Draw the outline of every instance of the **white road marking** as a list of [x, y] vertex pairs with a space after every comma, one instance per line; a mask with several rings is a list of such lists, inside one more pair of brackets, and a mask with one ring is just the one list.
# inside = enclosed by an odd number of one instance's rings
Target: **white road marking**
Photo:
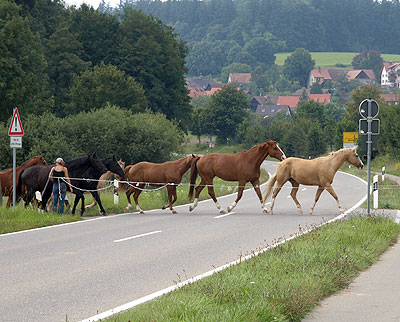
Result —
[[287, 198], [291, 198], [290, 194], [288, 197], [287, 195]]
[[230, 212], [225, 214], [224, 214], [214, 217], [214, 219], [217, 219], [225, 217], [236, 213], [234, 212]]
[[398, 224], [400, 223], [400, 210], [398, 210], [396, 216], [395, 222]]
[[129, 240], [138, 238], [154, 234], [160, 233], [163, 231], [152, 231], [154, 232], [150, 232], [138, 235], [133, 236], [120, 239], [112, 241], [115, 243]]

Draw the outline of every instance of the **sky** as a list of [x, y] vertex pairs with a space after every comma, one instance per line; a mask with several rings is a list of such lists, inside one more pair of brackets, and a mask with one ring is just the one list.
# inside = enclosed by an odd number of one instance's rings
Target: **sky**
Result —
[[[102, 0], [64, 0], [67, 5], [75, 5], [78, 7], [83, 3], [89, 4], [90, 5], [97, 9], [101, 1]], [[106, 3], [110, 3], [108, 4], [112, 7], [116, 7], [120, 2], [120, 0], [105, 0]]]

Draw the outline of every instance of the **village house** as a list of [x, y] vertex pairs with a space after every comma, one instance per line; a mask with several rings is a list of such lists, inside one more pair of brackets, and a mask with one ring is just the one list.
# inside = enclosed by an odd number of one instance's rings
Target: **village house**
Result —
[[251, 77], [251, 73], [229, 73], [228, 82], [228, 84], [232, 84], [230, 83], [237, 84], [246, 84], [250, 83]]
[[400, 62], [384, 62], [383, 65], [381, 73], [381, 86], [385, 87], [396, 88], [400, 88]]
[[310, 71], [308, 82], [309, 89], [314, 83], [319, 83], [317, 84], [322, 85], [328, 80], [333, 80], [341, 76], [345, 76], [349, 80], [357, 80], [364, 84], [368, 84], [375, 83], [376, 79], [374, 74], [372, 70], [366, 69], [358, 70], [336, 69], [329, 69], [317, 68]]
[[189, 90], [190, 91], [189, 95], [191, 98], [200, 96], [205, 95], [212, 95], [217, 91], [222, 88], [223, 84], [215, 83], [212, 79], [208, 78], [195, 79], [193, 78], [185, 78], [186, 82], [186, 86]]
[[385, 101], [388, 105], [399, 105], [400, 103], [400, 93], [391, 93], [387, 94], [381, 94], [381, 95]]

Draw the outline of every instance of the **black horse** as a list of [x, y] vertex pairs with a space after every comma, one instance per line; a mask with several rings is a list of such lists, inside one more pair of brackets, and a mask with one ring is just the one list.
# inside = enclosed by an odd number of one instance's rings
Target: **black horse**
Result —
[[[54, 165], [41, 165], [39, 166], [34, 166], [26, 169], [20, 173], [16, 194], [18, 199], [21, 199], [23, 193], [22, 188], [24, 186], [26, 190], [24, 199], [26, 207], [32, 200], [36, 190], [42, 193], [42, 200], [41, 205], [42, 209], [46, 210], [46, 205], [52, 193], [52, 181], [48, 179], [50, 171]], [[105, 173], [107, 169], [95, 152], [90, 155], [65, 162], [66, 168], [67, 166], [72, 186], [77, 186], [81, 180], [77, 180], [80, 178], [85, 178], [84, 175], [88, 170], [93, 169], [101, 173]], [[73, 193], [78, 194], [84, 194], [80, 191], [73, 188]]]
[[[87, 191], [91, 193], [93, 197], [96, 201], [99, 207], [101, 215], [107, 215], [107, 214], [103, 207], [99, 196], [97, 190], [98, 181], [100, 177], [104, 172], [102, 172], [97, 169], [93, 168], [89, 168], [82, 176], [82, 177], [90, 180], [81, 180], [74, 185], [74, 190], [78, 190], [79, 193], [74, 192], [76, 195], [73, 206], [72, 211], [74, 215], [76, 207], [80, 200], [82, 201], [81, 206], [81, 217], [85, 209], [84, 200], [84, 192]], [[124, 171], [123, 170], [114, 156], [105, 159], [101, 159], [102, 162], [109, 172], [110, 171], [119, 176], [123, 179], [124, 175]]]

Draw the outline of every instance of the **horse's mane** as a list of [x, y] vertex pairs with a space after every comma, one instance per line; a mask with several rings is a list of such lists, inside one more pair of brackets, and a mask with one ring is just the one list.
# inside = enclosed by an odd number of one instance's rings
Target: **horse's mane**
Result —
[[331, 152], [329, 155], [329, 157], [332, 157], [343, 153], [348, 152], [353, 149], [351, 148], [344, 148], [340, 149], [336, 151]]

